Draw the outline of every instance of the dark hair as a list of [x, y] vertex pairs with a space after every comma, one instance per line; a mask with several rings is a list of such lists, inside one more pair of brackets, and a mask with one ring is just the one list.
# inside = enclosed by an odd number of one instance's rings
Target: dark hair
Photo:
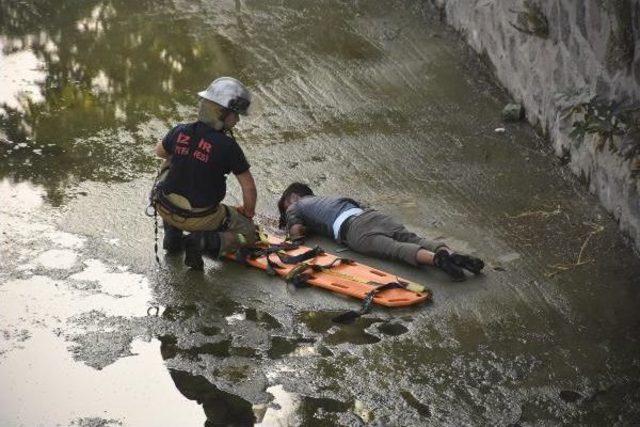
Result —
[[284, 191], [278, 203], [278, 207], [280, 215], [278, 228], [283, 229], [286, 225], [286, 210], [284, 206], [285, 202], [291, 194], [296, 194], [301, 197], [308, 196], [312, 196], [313, 192], [309, 186], [303, 183], [298, 182], [294, 182], [287, 187]]

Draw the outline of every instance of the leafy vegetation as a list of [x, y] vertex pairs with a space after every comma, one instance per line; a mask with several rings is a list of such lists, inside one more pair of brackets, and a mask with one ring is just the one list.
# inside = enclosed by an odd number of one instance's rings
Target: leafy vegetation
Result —
[[[580, 144], [586, 135], [596, 135], [595, 142], [597, 149], [602, 150], [606, 145], [612, 152], [620, 154], [625, 159], [636, 158], [632, 165], [634, 174], [640, 174], [640, 118], [640, 104], [623, 101], [607, 100], [597, 95], [574, 92], [573, 94], [564, 94], [560, 97], [565, 101], [563, 118], [572, 117], [572, 129], [569, 135]], [[573, 104], [567, 106], [567, 100], [574, 100]]]
[[[234, 62], [233, 43], [215, 33], [199, 15], [181, 12], [172, 0], [60, 0], [0, 1], [1, 66], [5, 75], [20, 81], [20, 67], [11, 68], [11, 61], [3, 62], [5, 58], [33, 57], [40, 78], [30, 82], [33, 94], [19, 92], [11, 99], [0, 99], [0, 138], [0, 173], [0, 179], [8, 176], [15, 181], [29, 180], [46, 188], [50, 200], [59, 201], [70, 181], [87, 179], [110, 182], [127, 180], [153, 170], [155, 163], [150, 149], [155, 141], [157, 128], [168, 127], [180, 117], [180, 107], [194, 105], [196, 92], [207, 85], [213, 76], [224, 74], [241, 67]], [[145, 125], [152, 119], [154, 126]]]
[[549, 24], [546, 16], [538, 4], [531, 0], [525, 0], [523, 5], [524, 9], [520, 11], [514, 10], [510, 11], [516, 14], [516, 23], [510, 23], [510, 25], [520, 32], [546, 39], [549, 35]]

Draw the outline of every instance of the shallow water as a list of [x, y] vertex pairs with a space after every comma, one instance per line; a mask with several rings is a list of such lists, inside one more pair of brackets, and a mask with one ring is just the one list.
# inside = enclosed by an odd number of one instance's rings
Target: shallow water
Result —
[[[633, 424], [640, 421], [638, 278], [640, 263], [595, 198], [556, 161], [544, 141], [526, 124], [501, 124], [499, 111], [508, 99], [477, 60], [417, 2], [182, 1], [53, 1], [0, 3], [0, 312], [0, 385], [0, 425], [196, 425], [204, 423], [323, 424], [530, 424], [548, 423]], [[453, 284], [440, 273], [362, 257], [368, 263], [427, 285], [435, 292], [433, 304], [401, 310], [378, 309], [351, 325], [334, 325], [330, 319], [337, 313], [359, 307], [356, 302], [313, 289], [290, 289], [280, 281], [235, 264], [208, 261], [204, 275], [184, 270], [180, 257], [162, 259], [167, 268], [158, 271], [153, 260], [153, 225], [143, 212], [157, 161], [152, 154], [153, 145], [174, 122], [193, 120], [197, 93], [219, 74], [232, 74], [249, 84], [256, 101], [235, 132], [250, 161], [260, 190], [259, 221], [268, 228], [274, 226], [277, 196], [291, 180], [309, 181], [320, 194], [346, 194], [391, 214], [419, 233], [441, 238], [459, 250], [478, 254], [487, 260], [486, 274]], [[238, 187], [230, 178], [229, 203], [237, 203]], [[338, 249], [332, 242], [319, 241], [330, 250]]]

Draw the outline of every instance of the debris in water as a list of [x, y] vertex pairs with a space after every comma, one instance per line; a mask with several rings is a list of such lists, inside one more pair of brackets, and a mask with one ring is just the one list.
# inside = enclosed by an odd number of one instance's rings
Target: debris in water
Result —
[[429, 406], [421, 402], [414, 396], [408, 391], [404, 390], [400, 393], [407, 403], [417, 411], [420, 416], [427, 417], [431, 417], [431, 412]]
[[524, 116], [524, 110], [521, 104], [509, 103], [503, 108], [502, 113], [502, 119], [508, 122], [513, 122], [520, 121]]
[[261, 423], [268, 408], [268, 404], [254, 404], [252, 407], [257, 423]]
[[589, 241], [593, 235], [600, 233], [604, 230], [604, 226], [597, 224], [591, 224], [592, 230], [587, 235], [581, 247], [579, 254], [575, 263], [567, 264], [555, 264], [550, 267], [556, 270], [556, 271], [549, 272], [544, 275], [549, 278], [555, 276], [561, 272], [571, 270], [576, 267], [593, 262], [595, 259], [589, 259], [583, 260], [584, 251]]
[[581, 398], [582, 398], [582, 395], [574, 391], [568, 390], [562, 390], [559, 394], [560, 398], [564, 401], [568, 403], [572, 403], [576, 401]]
[[370, 423], [374, 418], [373, 412], [369, 408], [365, 407], [363, 402], [359, 400], [355, 400], [354, 404], [354, 408], [353, 410], [356, 415], [362, 419], [364, 423]]
[[541, 210], [533, 211], [529, 211], [523, 212], [514, 216], [506, 215], [507, 218], [512, 219], [517, 219], [525, 217], [534, 216], [539, 216], [543, 218], [546, 218], [551, 216], [555, 216], [561, 213], [559, 204], [556, 209], [552, 211], [545, 211]]
[[512, 262], [522, 257], [521, 256], [520, 254], [516, 252], [511, 252], [506, 254], [505, 254], [498, 257], [497, 261], [501, 263], [507, 263]]

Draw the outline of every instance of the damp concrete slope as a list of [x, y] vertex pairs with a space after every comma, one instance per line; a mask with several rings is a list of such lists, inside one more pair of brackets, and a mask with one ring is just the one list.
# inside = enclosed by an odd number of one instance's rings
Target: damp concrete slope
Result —
[[[598, 202], [558, 164], [553, 154], [526, 124], [501, 124], [499, 110], [508, 99], [463, 46], [416, 2], [251, 2], [51, 1], [32, 5], [3, 3], [0, 37], [3, 54], [0, 81], [12, 83], [1, 94], [0, 319], [0, 424], [123, 425], [275, 424], [296, 425], [538, 424], [545, 423], [633, 424], [639, 420], [638, 261]], [[345, 194], [395, 216], [415, 231], [443, 239], [454, 248], [481, 256], [488, 262], [485, 274], [454, 284], [437, 270], [419, 270], [346, 252], [350, 256], [429, 286], [435, 295], [432, 304], [399, 310], [377, 308], [350, 326], [331, 323], [334, 314], [359, 307], [357, 302], [314, 289], [291, 289], [278, 279], [233, 263], [208, 260], [203, 275], [184, 269], [181, 258], [161, 256], [162, 270], [153, 263], [153, 220], [145, 216], [146, 195], [157, 165], [152, 146], [176, 122], [193, 120], [195, 93], [220, 74], [232, 74], [247, 82], [255, 97], [252, 113], [240, 122], [236, 135], [252, 165], [260, 193], [258, 223], [274, 231], [278, 195], [291, 180], [308, 181], [319, 194]], [[230, 179], [228, 203], [238, 204], [238, 186]], [[344, 249], [319, 238], [313, 241], [332, 251]]]

